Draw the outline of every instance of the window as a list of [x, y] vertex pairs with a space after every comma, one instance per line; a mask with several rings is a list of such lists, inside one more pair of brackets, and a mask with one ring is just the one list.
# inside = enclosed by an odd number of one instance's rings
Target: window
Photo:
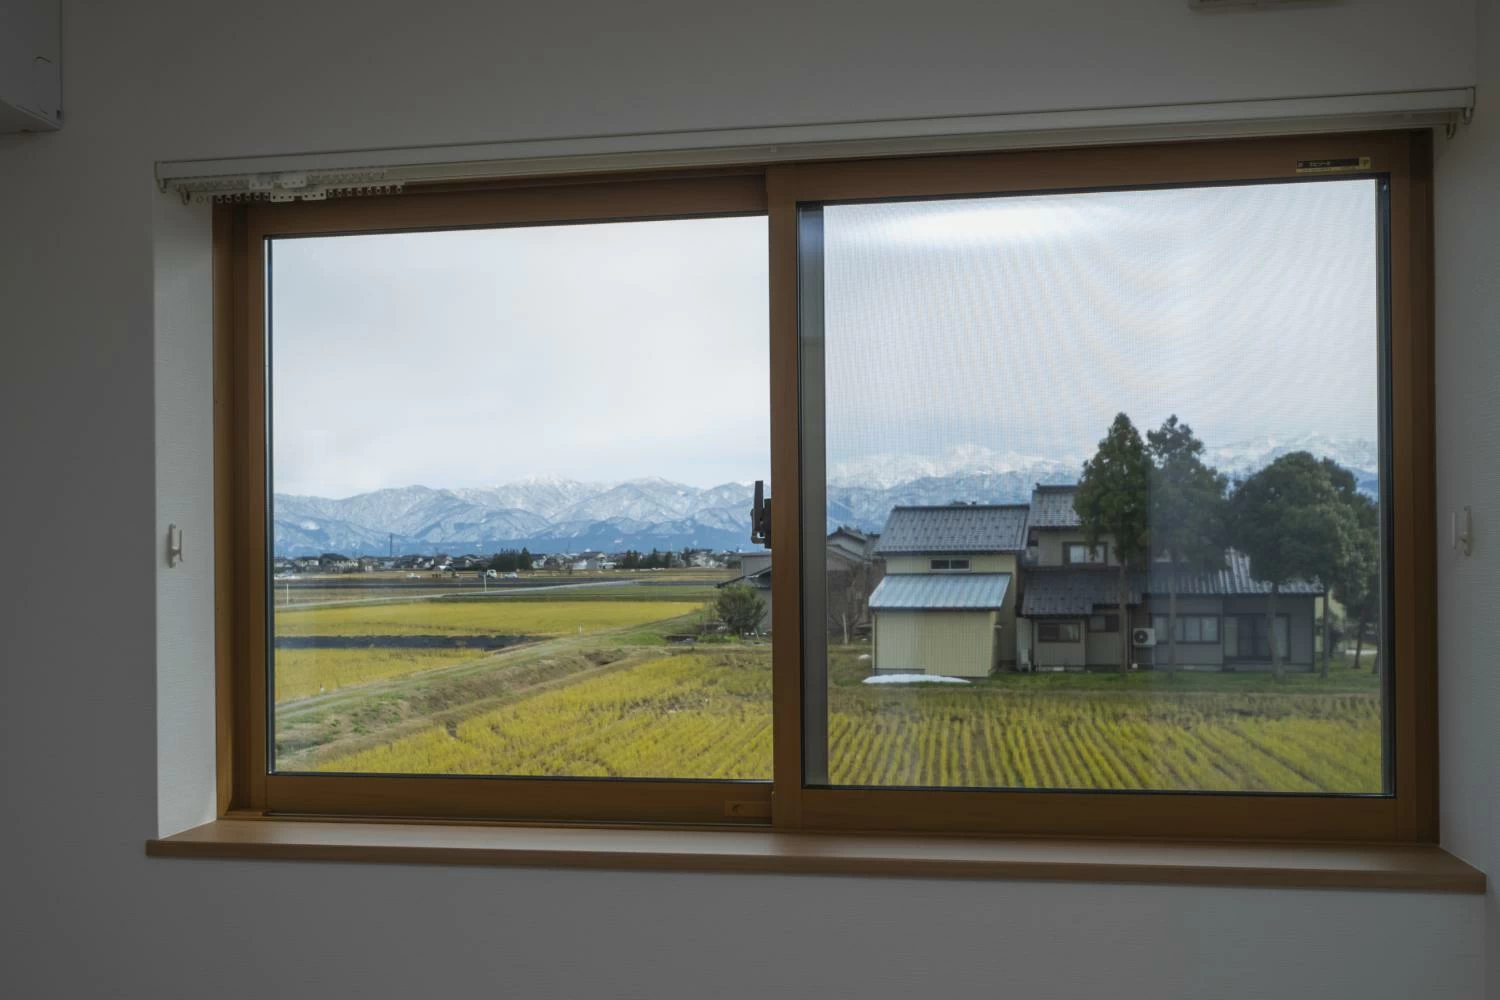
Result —
[[1078, 622], [1038, 622], [1037, 629], [1038, 641], [1046, 643], [1078, 643], [1081, 639], [1081, 630]]
[[[1427, 139], [1380, 134], [838, 162], [411, 190], [396, 197], [220, 206], [215, 215], [223, 808], [276, 814], [741, 825], [797, 829], [1430, 841], [1434, 828], [1432, 633], [1431, 358]], [[750, 542], [755, 480], [776, 498], [766, 547]], [[1299, 174], [1298, 162], [1348, 159], [1358, 170]], [[1312, 368], [1324, 373], [1315, 389], [1277, 375]], [[1286, 503], [1319, 516], [1276, 520]]]
[[[1267, 617], [1263, 615], [1235, 615], [1226, 619], [1226, 657], [1235, 660], [1269, 662], [1272, 658]], [[1283, 661], [1291, 658], [1291, 620], [1289, 615], [1276, 615], [1277, 653]]]
[[1103, 563], [1107, 561], [1107, 546], [1102, 543], [1091, 548], [1083, 543], [1066, 543], [1064, 547], [1064, 561], [1069, 564]]
[[[1219, 618], [1215, 615], [1191, 614], [1179, 614], [1176, 618], [1176, 638], [1179, 643], [1219, 643]], [[1166, 643], [1171, 633], [1168, 615], [1154, 614], [1153, 625], [1158, 642]]]

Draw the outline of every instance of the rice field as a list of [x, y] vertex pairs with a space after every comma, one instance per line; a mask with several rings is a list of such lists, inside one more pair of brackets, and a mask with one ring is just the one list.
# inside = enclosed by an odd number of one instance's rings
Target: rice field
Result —
[[703, 603], [690, 600], [575, 600], [515, 601], [507, 597], [485, 600], [443, 600], [317, 608], [303, 610], [278, 608], [275, 617], [276, 634], [285, 636], [308, 635], [539, 635], [581, 634], [635, 626], [700, 611]]
[[319, 770], [376, 773], [559, 775], [587, 777], [771, 778], [771, 726], [769, 672], [763, 655], [722, 654], [673, 656], [541, 694], [447, 727], [436, 727], [378, 748], [323, 763]]
[[277, 649], [275, 663], [275, 700], [278, 704], [380, 681], [393, 679], [481, 658], [486, 653], [475, 649], [438, 649], [424, 650], [371, 648], [367, 649]]
[[[830, 776], [833, 783], [914, 786], [1338, 792], [1376, 792], [1381, 788], [1380, 702], [1367, 693], [1308, 694], [1190, 691], [1177, 693], [1050, 689], [1043, 682], [1031, 688], [975, 686], [955, 689], [838, 687], [830, 690]], [[767, 779], [771, 776], [770, 677], [767, 657], [746, 650], [675, 654], [542, 693], [451, 725], [437, 726], [365, 751], [321, 761], [320, 770], [354, 772]]]

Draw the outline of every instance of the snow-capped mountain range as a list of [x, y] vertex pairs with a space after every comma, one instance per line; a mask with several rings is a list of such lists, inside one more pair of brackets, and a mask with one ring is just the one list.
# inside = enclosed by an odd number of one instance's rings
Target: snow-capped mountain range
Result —
[[[282, 557], [333, 552], [346, 554], [427, 553], [488, 552], [525, 546], [536, 552], [699, 547], [733, 551], [753, 549], [748, 539], [752, 485], [734, 482], [703, 489], [654, 477], [607, 483], [537, 476], [493, 487], [444, 489], [415, 486], [379, 490], [342, 499], [277, 494], [274, 499], [274, 551]], [[971, 446], [953, 449], [939, 458], [882, 454], [832, 465], [829, 471], [827, 523], [830, 529], [841, 524], [879, 532], [892, 507], [970, 501], [999, 503], [1027, 501], [1034, 485], [1075, 482], [1083, 458], [1043, 458]], [[1265, 438], [1207, 448], [1205, 459], [1233, 478], [1246, 476], [1283, 454], [1302, 449], [1332, 459], [1353, 472], [1366, 492], [1376, 493], [1379, 456], [1374, 442], [1307, 435], [1293, 438]]]

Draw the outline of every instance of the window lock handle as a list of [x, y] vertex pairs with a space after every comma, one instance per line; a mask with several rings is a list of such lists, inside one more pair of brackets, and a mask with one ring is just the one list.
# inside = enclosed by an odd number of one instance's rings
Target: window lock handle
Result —
[[771, 498], [765, 494], [763, 481], [757, 480], [754, 484], [754, 495], [751, 513], [750, 538], [752, 543], [771, 548], [772, 542]]

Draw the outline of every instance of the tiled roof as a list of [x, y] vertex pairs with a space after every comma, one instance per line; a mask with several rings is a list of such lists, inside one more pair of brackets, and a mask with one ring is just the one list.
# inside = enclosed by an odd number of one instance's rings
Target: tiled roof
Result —
[[[1057, 569], [1044, 568], [1027, 570], [1019, 615], [1026, 616], [1091, 615], [1097, 606], [1116, 606], [1119, 599], [1119, 572], [1102, 569]], [[1131, 606], [1140, 604], [1139, 580], [1132, 579], [1127, 601]]]
[[748, 583], [760, 589], [769, 589], [771, 585], [771, 567], [767, 566], [763, 569], [747, 575], [743, 574], [721, 582], [716, 585], [719, 589], [740, 583]]
[[[1180, 571], [1176, 573], [1176, 591], [1181, 596], [1252, 596], [1270, 594], [1270, 583], [1254, 579], [1250, 571], [1250, 561], [1248, 556], [1230, 549], [1226, 554], [1226, 563], [1223, 569], [1209, 573], [1193, 573]], [[1154, 594], [1168, 594], [1170, 587], [1172, 570], [1159, 564], [1154, 564], [1146, 574], [1147, 592]], [[1322, 595], [1324, 587], [1315, 579], [1311, 581], [1294, 580], [1281, 584], [1278, 593], [1292, 595]]]
[[1002, 606], [1011, 578], [1010, 574], [956, 574], [898, 574], [885, 576], [869, 598], [869, 607], [874, 610], [995, 610]]
[[893, 508], [874, 550], [879, 555], [945, 552], [1016, 552], [1025, 548], [1028, 509], [1027, 505], [949, 505], [899, 507]]
[[[1022, 616], [1084, 615], [1093, 613], [1098, 606], [1115, 606], [1118, 602], [1118, 571], [1100, 568], [1034, 568], [1027, 571], [1020, 612]], [[1270, 583], [1252, 579], [1249, 570], [1249, 558], [1231, 549], [1226, 555], [1225, 569], [1208, 573], [1176, 572], [1176, 589], [1179, 596], [1258, 596], [1270, 593]], [[1140, 605], [1142, 591], [1151, 595], [1166, 595], [1170, 589], [1172, 570], [1164, 566], [1153, 566], [1150, 570], [1130, 574], [1127, 604]], [[1283, 584], [1278, 593], [1295, 596], [1318, 595], [1324, 593], [1321, 583], [1297, 580]]]
[[1073, 504], [1077, 489], [1076, 485], [1037, 485], [1034, 489], [1030, 504], [1030, 528], [1072, 528], [1081, 526], [1081, 522]]

